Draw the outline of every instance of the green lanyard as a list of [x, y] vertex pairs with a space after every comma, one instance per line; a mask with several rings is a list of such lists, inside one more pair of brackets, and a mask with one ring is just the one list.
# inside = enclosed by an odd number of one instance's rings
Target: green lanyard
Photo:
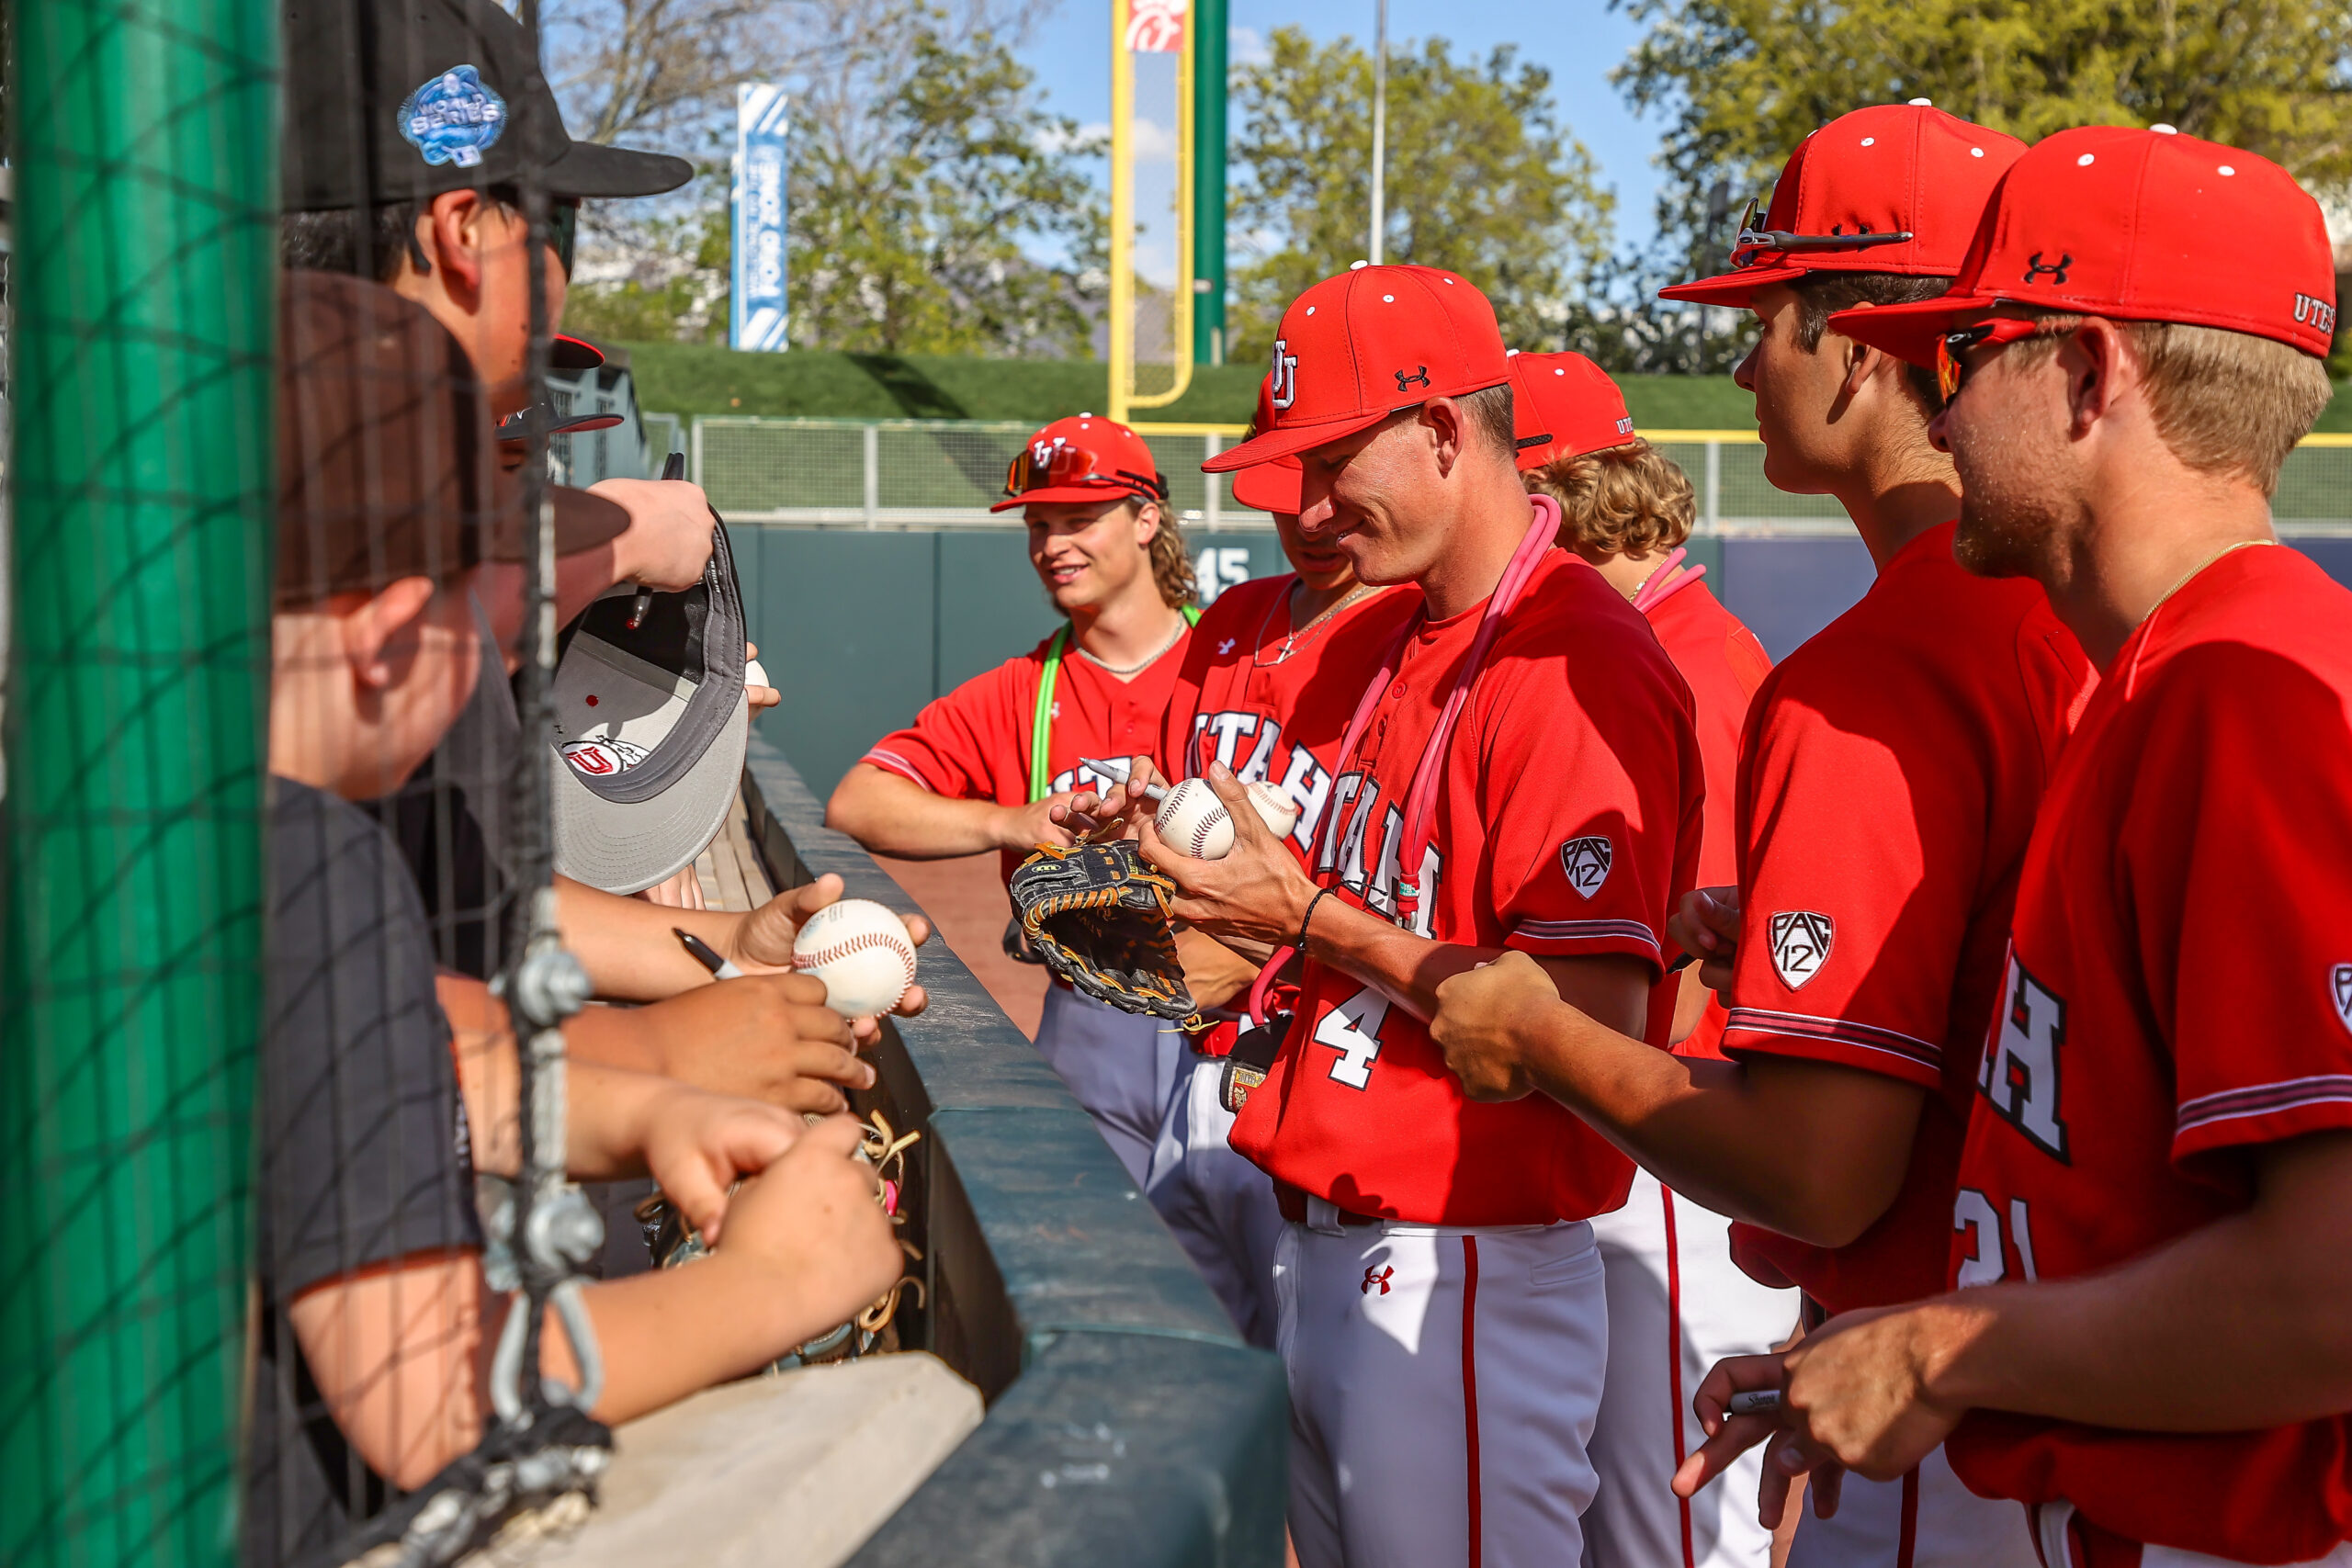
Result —
[[[1057, 630], [1048, 645], [1032, 724], [1029, 802], [1044, 800], [1050, 794], [1049, 747], [1053, 704], [1063, 656], [1071, 630], [1068, 623]], [[1187, 604], [1181, 609], [1188, 626], [1196, 626], [1202, 616], [1199, 607]]]

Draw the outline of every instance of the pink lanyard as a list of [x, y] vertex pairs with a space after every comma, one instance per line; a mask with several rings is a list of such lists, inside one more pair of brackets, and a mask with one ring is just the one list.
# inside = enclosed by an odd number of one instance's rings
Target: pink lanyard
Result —
[[1676, 577], [1675, 570], [1688, 554], [1686, 548], [1679, 547], [1672, 551], [1644, 582], [1632, 602], [1636, 611], [1645, 614], [1684, 588], [1698, 582], [1707, 569], [1702, 563]]
[[[1503, 621], [1515, 605], [1556, 538], [1561, 518], [1557, 502], [1545, 495], [1530, 496], [1535, 514], [1491, 597], [1436, 725], [1418, 761], [1404, 812], [1404, 836], [1399, 847], [1396, 924], [1409, 925], [1419, 908], [1421, 890], [1414, 881], [1433, 835], [1434, 808], [1452, 733]], [[1378, 672], [1366, 688], [1346, 730], [1333, 773], [1335, 779], [1345, 774], [1383, 694], [1395, 679], [1404, 650], [1428, 620], [1426, 607], [1417, 612], [1385, 654]], [[1296, 954], [1294, 947], [1276, 950], [1250, 989], [1250, 1011], [1261, 1024], [1272, 976]], [[1341, 812], [1336, 800], [1324, 828], [1325, 834], [1342, 833]]]

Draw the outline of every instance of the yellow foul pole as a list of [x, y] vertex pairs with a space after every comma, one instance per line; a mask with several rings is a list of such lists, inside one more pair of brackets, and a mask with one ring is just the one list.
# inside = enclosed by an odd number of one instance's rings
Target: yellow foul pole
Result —
[[1133, 201], [1132, 132], [1134, 89], [1133, 56], [1126, 44], [1131, 12], [1129, 0], [1112, 0], [1111, 205], [1109, 248], [1108, 365], [1107, 414], [1120, 423], [1126, 422], [1133, 378]]
[[[1175, 168], [1176, 276], [1170, 300], [1171, 382], [1166, 390], [1147, 397], [1134, 393], [1131, 384], [1126, 406], [1131, 409], [1162, 408], [1178, 401], [1188, 390], [1193, 370], [1193, 323], [1195, 300], [1193, 251], [1194, 119], [1193, 69], [1198, 33], [1193, 16], [1185, 16], [1183, 39], [1178, 61], [1177, 110], [1178, 136]], [[1128, 365], [1133, 375], [1132, 349]]]

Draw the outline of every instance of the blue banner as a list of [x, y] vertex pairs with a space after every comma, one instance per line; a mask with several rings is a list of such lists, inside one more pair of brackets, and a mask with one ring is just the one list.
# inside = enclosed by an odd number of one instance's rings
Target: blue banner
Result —
[[732, 218], [732, 261], [729, 346], [741, 350], [775, 351], [788, 348], [786, 304], [786, 96], [781, 86], [746, 84], [738, 87], [738, 126], [733, 167]]

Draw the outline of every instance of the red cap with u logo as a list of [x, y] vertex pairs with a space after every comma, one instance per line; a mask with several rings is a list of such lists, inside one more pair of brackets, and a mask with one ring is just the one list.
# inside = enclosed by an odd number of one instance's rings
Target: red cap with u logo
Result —
[[1620, 388], [1600, 367], [1582, 354], [1566, 352], [1545, 354], [1514, 353], [1511, 358], [1518, 469], [1525, 472], [1560, 459], [1625, 445], [1634, 440], [1634, 424]]
[[1942, 334], [1983, 321], [1997, 304], [2008, 303], [2116, 319], [2208, 326], [2274, 339], [2317, 356], [2328, 354], [2336, 316], [2335, 274], [2324, 215], [2317, 202], [2284, 169], [2259, 155], [2165, 130], [2090, 126], [2059, 132], [2037, 144], [2008, 171], [1985, 214], [1951, 291], [1931, 300], [1838, 313], [1830, 319], [1837, 331], [1921, 366], [1932, 365]]
[[1509, 362], [1492, 307], [1482, 293], [1452, 271], [1416, 265], [1361, 265], [1312, 286], [1283, 313], [1274, 343], [1267, 397], [1273, 422], [1244, 443], [1203, 463], [1204, 472], [1229, 471], [1298, 455], [1364, 430], [1395, 413], [1439, 398], [1466, 395], [1510, 380]]
[[1923, 98], [1905, 105], [1874, 106], [1843, 115], [1807, 136], [1788, 159], [1759, 224], [1751, 205], [1735, 236], [1729, 272], [1659, 290], [1662, 298], [1734, 307], [1747, 307], [1758, 289], [1826, 270], [1949, 277], [1957, 273], [1992, 191], [2004, 172], [2026, 151], [2024, 142], [1935, 108]]
[[1125, 424], [1089, 412], [1055, 421], [1036, 433], [1009, 467], [1005, 497], [989, 507], [991, 513], [1039, 503], [1100, 502], [1129, 494], [1139, 500], [1166, 502], [1169, 493], [1166, 480], [1157, 468], [1155, 457], [1143, 437]]

